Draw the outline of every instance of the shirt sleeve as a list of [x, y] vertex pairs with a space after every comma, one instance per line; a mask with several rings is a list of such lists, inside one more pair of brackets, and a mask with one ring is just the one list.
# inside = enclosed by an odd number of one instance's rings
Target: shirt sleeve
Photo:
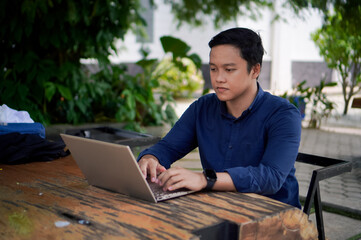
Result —
[[172, 128], [165, 137], [161, 139], [158, 143], [140, 153], [138, 160], [144, 155], [149, 154], [155, 156], [164, 167], [169, 168], [173, 162], [180, 159], [198, 146], [197, 142], [196, 131], [196, 122], [197, 100], [191, 104]]
[[301, 134], [301, 117], [299, 112], [293, 105], [288, 105], [275, 114], [274, 114], [267, 125], [267, 141], [264, 153], [259, 164], [255, 166], [237, 167], [226, 169], [225, 171], [229, 173], [238, 192], [251, 192], [265, 195], [277, 193], [285, 182], [287, 177], [293, 168], [298, 152]]

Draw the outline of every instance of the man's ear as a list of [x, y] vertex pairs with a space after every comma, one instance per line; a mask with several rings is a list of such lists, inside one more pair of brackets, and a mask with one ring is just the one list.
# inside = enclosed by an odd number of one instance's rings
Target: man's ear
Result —
[[257, 79], [260, 74], [261, 70], [261, 66], [258, 62], [257, 64], [253, 66], [251, 71], [252, 77], [253, 79]]

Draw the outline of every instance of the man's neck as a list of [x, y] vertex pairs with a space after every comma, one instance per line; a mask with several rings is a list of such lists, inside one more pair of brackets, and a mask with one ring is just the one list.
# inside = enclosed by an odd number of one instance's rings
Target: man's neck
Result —
[[239, 118], [245, 110], [247, 110], [253, 102], [257, 95], [258, 91], [258, 88], [257, 81], [254, 86], [250, 89], [245, 94], [238, 97], [238, 98], [231, 101], [227, 101], [226, 104], [228, 113], [235, 117], [235, 118]]

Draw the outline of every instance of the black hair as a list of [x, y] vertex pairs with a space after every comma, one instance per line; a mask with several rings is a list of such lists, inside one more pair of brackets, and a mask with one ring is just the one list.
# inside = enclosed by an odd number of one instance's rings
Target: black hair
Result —
[[259, 63], [262, 67], [262, 61], [264, 50], [262, 43], [261, 37], [255, 32], [247, 28], [232, 28], [221, 32], [212, 38], [208, 44], [210, 48], [213, 48], [214, 46], [228, 44], [238, 48], [240, 51], [240, 55], [243, 59], [247, 61], [247, 70], [249, 74], [252, 68], [252, 67]]

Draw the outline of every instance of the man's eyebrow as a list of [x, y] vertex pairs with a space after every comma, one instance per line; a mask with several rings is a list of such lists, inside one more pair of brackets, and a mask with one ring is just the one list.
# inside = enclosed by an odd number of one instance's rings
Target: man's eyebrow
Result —
[[[234, 63], [225, 63], [227, 64], [222, 64], [223, 67], [233, 66], [237, 65]], [[209, 65], [217, 65], [211, 62], [209, 62]]]
[[228, 64], [223, 64], [224, 67], [231, 66], [235, 66], [237, 64], [233, 63], [226, 63]]

